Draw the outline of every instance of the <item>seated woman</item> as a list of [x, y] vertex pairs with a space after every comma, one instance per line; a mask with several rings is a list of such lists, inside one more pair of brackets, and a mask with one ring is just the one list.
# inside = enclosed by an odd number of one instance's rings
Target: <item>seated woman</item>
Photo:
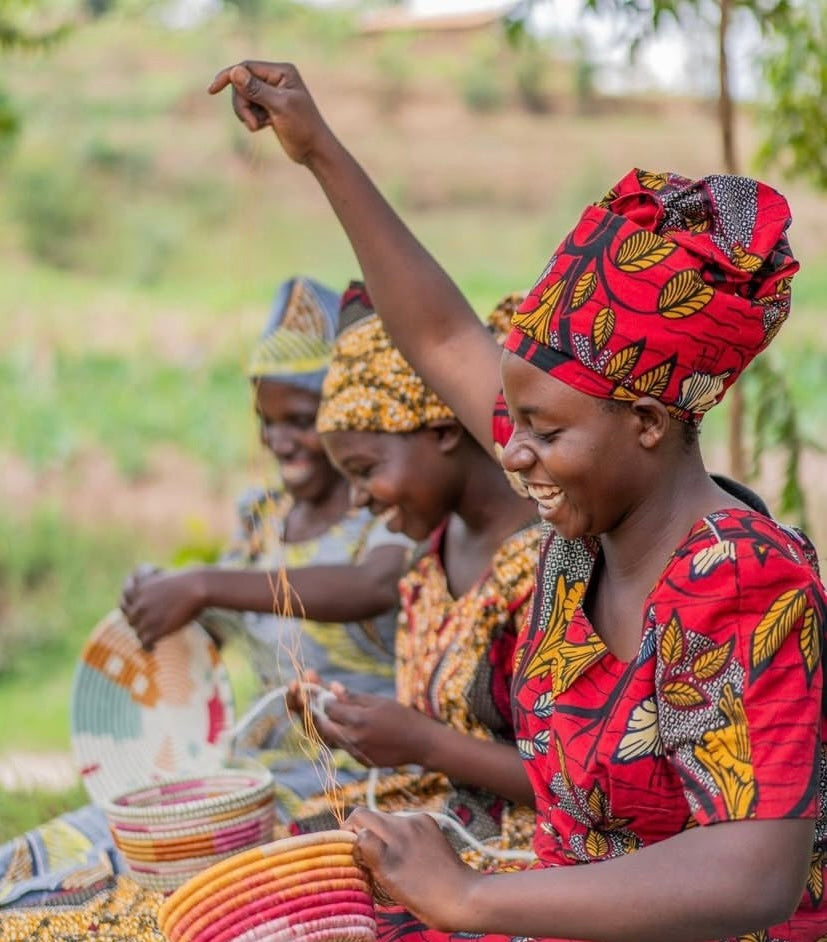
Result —
[[[319, 396], [338, 322], [339, 295], [312, 280], [298, 277], [281, 284], [265, 330], [253, 354], [249, 370], [263, 442], [277, 459], [283, 489], [244, 500], [241, 533], [223, 565], [176, 572], [136, 572], [126, 584], [120, 605], [146, 646], [200, 617], [208, 628], [226, 628], [228, 609], [243, 613], [236, 620], [250, 642], [263, 685], [285, 684], [305, 667], [320, 670], [354, 690], [393, 695], [393, 646], [398, 604], [398, 580], [408, 563], [411, 541], [403, 535], [392, 533], [366, 509], [350, 509], [347, 482], [330, 466], [314, 428]], [[11, 907], [81, 904], [86, 896], [95, 896], [94, 902], [60, 917], [68, 924], [86, 926], [97, 913], [114, 932], [114, 913], [141, 913], [147, 925], [153, 924], [156, 899], [125, 878], [118, 879], [115, 892], [106, 892], [123, 866], [100, 808], [90, 805], [54, 820], [0, 847], [0, 924], [12, 923]], [[297, 743], [282, 708], [276, 729], [266, 715], [242, 742], [259, 760], [278, 768], [278, 795], [282, 816], [325, 785], [304, 744]], [[367, 770], [340, 749], [332, 756], [338, 779], [345, 782], [364, 777]], [[34, 927], [50, 925], [48, 908], [18, 919], [22, 938], [38, 938]], [[42, 937], [60, 939], [53, 919], [50, 932]], [[133, 938], [126, 929], [112, 938]], [[274, 615], [291, 607], [297, 615]]]
[[482, 444], [492, 449], [491, 412], [502, 380], [505, 398], [494, 417], [505, 468], [521, 479], [548, 525], [532, 614], [518, 642], [512, 695], [519, 743], [536, 798], [538, 868], [520, 873], [481, 874], [462, 864], [430, 819], [356, 811], [350, 819], [360, 857], [380, 885], [405, 908], [381, 913], [381, 938], [445, 940], [447, 934], [634, 942], [739, 939], [809, 942], [826, 937], [827, 777], [822, 648], [827, 602], [812, 546], [803, 535], [768, 518], [718, 486], [705, 470], [696, 430], [701, 418], [775, 335], [790, 310], [790, 282], [798, 267], [786, 238], [790, 207], [777, 192], [755, 180], [717, 174], [693, 182], [676, 174], [632, 170], [584, 214], [558, 248], [516, 316], [503, 353], [494, 349], [456, 287], [401, 222], [325, 124], [293, 66], [250, 62], [220, 71], [210, 91], [233, 85], [235, 111], [251, 130], [272, 127], [289, 155], [312, 169], [349, 234], [378, 306], [401, 348]]
[[[428, 807], [451, 812], [476, 841], [491, 841], [495, 849], [529, 843], [534, 813], [526, 808], [516, 815], [513, 807], [531, 798], [515, 746], [508, 695], [516, 636], [533, 590], [534, 563], [540, 532], [532, 504], [513, 493], [498, 467], [456, 421], [451, 411], [428, 389], [392, 345], [362, 285], [354, 282], [343, 297], [340, 330], [322, 395], [316, 426], [330, 457], [347, 478], [356, 504], [384, 517], [388, 527], [423, 543], [422, 551], [401, 583], [402, 608], [396, 642], [396, 700], [332, 684], [335, 696], [315, 722], [325, 741], [342, 747], [367, 765], [389, 767], [413, 765], [437, 774], [386, 775], [379, 780], [375, 793], [381, 807]], [[298, 831], [336, 826], [332, 813], [323, 801], [307, 802], [291, 828]], [[339, 799], [347, 806], [366, 802], [366, 788], [361, 784], [345, 787]]]
[[[351, 508], [347, 482], [329, 462], [315, 428], [321, 386], [326, 373], [339, 316], [339, 295], [307, 278], [295, 278], [280, 285], [268, 322], [248, 366], [262, 443], [274, 456], [282, 485], [279, 491], [257, 489], [244, 495], [238, 507], [241, 525], [238, 539], [221, 564], [170, 572], [135, 573], [125, 584], [120, 606], [146, 646], [198, 617], [217, 634], [240, 627], [265, 691], [287, 684], [300, 671], [312, 670], [358, 691], [393, 695], [393, 645], [398, 605], [398, 581], [406, 565], [412, 541], [391, 531], [365, 508]], [[308, 759], [306, 742], [297, 742], [281, 701], [260, 715], [240, 742], [262, 762], [278, 770], [279, 799], [283, 816], [290, 815], [300, 800], [323, 790], [320, 772]], [[340, 750], [333, 759], [341, 781], [364, 777], [365, 769]]]

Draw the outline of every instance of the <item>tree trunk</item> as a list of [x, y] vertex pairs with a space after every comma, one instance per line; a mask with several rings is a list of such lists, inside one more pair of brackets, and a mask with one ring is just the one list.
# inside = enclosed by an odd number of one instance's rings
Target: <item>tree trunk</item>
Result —
[[[727, 51], [727, 37], [730, 21], [730, 0], [720, 0], [720, 13], [718, 37], [719, 93], [719, 123], [721, 134], [723, 166], [727, 173], [738, 173], [738, 168], [735, 147], [734, 109], [730, 87]], [[743, 395], [740, 387], [737, 383], [730, 389], [729, 400], [730, 408], [729, 419], [728, 442], [730, 473], [736, 480], [744, 481], [747, 475], [744, 444], [745, 409]]]

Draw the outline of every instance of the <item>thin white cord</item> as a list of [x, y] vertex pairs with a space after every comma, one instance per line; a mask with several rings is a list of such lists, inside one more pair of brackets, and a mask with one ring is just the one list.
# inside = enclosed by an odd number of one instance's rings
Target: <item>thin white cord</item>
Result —
[[[451, 829], [456, 833], [472, 848], [485, 856], [502, 860], [517, 860], [530, 862], [536, 860], [536, 856], [533, 852], [516, 849], [505, 849], [492, 847], [482, 843], [466, 830], [460, 822], [446, 813], [433, 811], [411, 811], [399, 810], [391, 813], [401, 817], [423, 813], [428, 815], [440, 825]], [[376, 799], [376, 789], [378, 782], [379, 768], [371, 768], [368, 774], [366, 786], [366, 805], [370, 811], [379, 811]]]
[[[229, 743], [235, 743], [243, 732], [275, 701], [284, 698], [289, 690], [288, 686], [284, 685], [275, 688], [265, 694], [252, 705], [229, 732]], [[317, 684], [303, 681], [299, 686], [304, 693], [309, 695], [310, 709], [312, 714], [317, 717], [324, 717], [324, 704], [335, 697], [333, 693]]]

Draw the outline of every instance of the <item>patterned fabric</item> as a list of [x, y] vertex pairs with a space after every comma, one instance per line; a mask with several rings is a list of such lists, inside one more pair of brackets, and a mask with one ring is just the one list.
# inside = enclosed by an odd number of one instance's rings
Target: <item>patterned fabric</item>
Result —
[[[810, 942], [827, 937], [827, 903], [823, 897], [827, 858], [827, 747], [823, 709], [822, 639], [827, 617], [827, 596], [816, 569], [814, 549], [802, 535], [752, 511], [733, 509], [700, 519], [674, 553], [644, 606], [641, 644], [637, 656], [627, 664], [614, 656], [591, 628], [581, 604], [599, 556], [596, 542], [565, 541], [550, 532], [540, 556], [540, 581], [532, 615], [517, 643], [513, 694], [518, 743], [537, 797], [538, 827], [534, 845], [542, 867], [577, 865], [619, 857], [694, 827], [733, 819], [817, 818], [810, 873], [799, 909], [790, 921], [743, 937], [750, 942]], [[380, 939], [444, 941], [447, 935], [427, 930], [399, 908], [390, 908], [380, 918]], [[486, 942], [505, 938], [485, 935]]]
[[298, 277], [284, 282], [279, 286], [273, 303], [270, 318], [253, 352], [247, 371], [250, 379], [277, 379], [316, 392], [320, 390], [327, 369], [338, 324], [339, 297], [336, 292], [308, 278]]
[[[316, 670], [327, 682], [336, 680], [354, 690], [388, 696], [394, 695], [393, 658], [397, 613], [395, 609], [366, 623], [324, 623], [305, 618], [244, 612], [242, 631], [264, 688], [272, 688], [287, 682], [300, 668]], [[307, 541], [283, 542], [283, 527], [292, 502], [287, 495], [269, 490], [245, 494], [238, 507], [241, 524], [239, 539], [230, 556], [235, 565], [272, 570], [357, 561], [380, 544], [411, 546], [408, 538], [391, 533], [365, 509], [353, 510], [321, 535]], [[277, 795], [283, 818], [290, 817], [303, 799], [320, 792], [325, 784], [319, 777], [326, 772], [310, 760], [318, 758], [318, 752], [308, 742], [301, 727], [279, 701], [258, 718], [240, 744], [277, 773]], [[338, 781], [345, 783], [364, 778], [366, 769], [341, 750], [335, 751], [333, 760]]]
[[790, 311], [790, 282], [798, 267], [785, 236], [791, 217], [786, 199], [765, 184], [744, 177], [715, 175], [692, 181], [679, 176], [635, 170], [626, 175], [597, 205], [589, 206], [554, 255], [514, 318], [505, 347], [578, 390], [600, 398], [630, 400], [646, 395], [660, 399], [681, 420], [697, 424], [754, 357], [769, 343]]
[[[114, 845], [102, 808], [91, 804], [78, 811], [67, 813], [0, 847], [0, 941], [53, 939], [76, 942], [88, 938], [132, 942], [137, 939], [164, 940], [154, 918], [161, 896], [142, 890], [124, 875], [126, 864]], [[395, 611], [364, 625], [319, 623], [265, 615], [243, 615], [212, 609], [201, 619], [221, 634], [234, 629], [247, 632], [263, 683], [271, 685], [294, 675], [293, 652], [299, 661], [357, 689], [394, 695], [392, 652], [396, 627]], [[366, 511], [352, 512], [319, 538], [298, 543], [278, 544], [289, 501], [275, 492], [257, 490], [244, 495], [239, 502], [240, 532], [223, 561], [265, 568], [351, 561], [379, 545], [410, 542], [388, 531]], [[274, 768], [278, 781], [277, 805], [284, 819], [305, 796], [318, 792], [327, 784], [319, 778], [317, 756], [278, 701], [253, 724], [239, 743], [239, 750]], [[350, 782], [363, 778], [367, 770], [342, 751], [335, 752], [331, 761], [339, 781]]]
[[422, 381], [395, 347], [382, 325], [363, 286], [353, 281], [342, 297], [341, 332], [336, 341], [329, 371], [322, 388], [322, 399], [317, 416], [317, 428], [320, 433], [342, 430], [400, 433], [415, 431], [435, 422], [453, 418], [453, 413]]
[[106, 942], [165, 942], [165, 938], [157, 923], [157, 914], [163, 899], [162, 894], [143, 889], [128, 877], [119, 876], [108, 890], [99, 893], [82, 907], [55, 906], [29, 911], [4, 911], [0, 921], [0, 942]]
[[82, 903], [110, 884], [115, 875], [123, 871], [126, 866], [114, 847], [105, 817], [98, 807], [90, 805], [56, 818], [0, 846], [0, 906], [34, 906], [46, 902], [65, 905]]
[[[534, 585], [535, 564], [540, 531], [539, 525], [522, 530], [505, 540], [492, 558], [490, 569], [460, 598], [451, 597], [442, 560], [445, 527], [438, 529], [427, 552], [422, 555], [401, 582], [401, 611], [397, 641], [397, 697], [400, 702], [476, 738], [513, 743], [514, 738], [509, 695], [516, 635], [525, 616]], [[515, 808], [500, 798], [476, 788], [451, 784], [442, 774], [388, 773], [381, 778], [375, 795], [381, 810], [420, 809], [450, 811], [476, 838], [500, 847], [529, 846], [535, 816], [527, 809]], [[317, 804], [307, 805], [292, 827], [294, 831], [315, 830], [332, 824], [328, 811]], [[364, 787], [345, 789], [346, 804], [350, 807], [365, 803]], [[488, 863], [469, 851], [466, 859], [477, 864]]]

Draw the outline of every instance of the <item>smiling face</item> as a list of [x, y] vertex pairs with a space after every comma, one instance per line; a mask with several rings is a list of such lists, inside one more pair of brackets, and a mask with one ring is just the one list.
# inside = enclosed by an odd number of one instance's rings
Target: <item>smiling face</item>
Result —
[[274, 380], [262, 379], [254, 382], [256, 412], [259, 418], [261, 441], [277, 459], [284, 488], [294, 499], [315, 502], [326, 496], [339, 480], [339, 476], [330, 463], [315, 429], [315, 419], [319, 404], [319, 394]]
[[505, 353], [502, 362], [502, 376], [505, 396], [514, 424], [514, 431], [502, 455], [502, 463], [507, 471], [517, 473], [538, 505], [538, 514], [566, 539], [611, 532], [646, 493], [645, 477], [641, 472], [641, 461], [646, 458], [646, 449], [641, 447], [641, 421], [630, 408], [613, 408], [606, 402], [573, 389], [514, 354]]
[[340, 430], [323, 433], [322, 440], [331, 458], [347, 479], [351, 487], [351, 501], [356, 506], [366, 506], [376, 515], [388, 513], [386, 525], [393, 532], [402, 532], [414, 540], [424, 540], [456, 506], [459, 483], [454, 462], [445, 446], [447, 430], [426, 428], [415, 432], [403, 433]]

